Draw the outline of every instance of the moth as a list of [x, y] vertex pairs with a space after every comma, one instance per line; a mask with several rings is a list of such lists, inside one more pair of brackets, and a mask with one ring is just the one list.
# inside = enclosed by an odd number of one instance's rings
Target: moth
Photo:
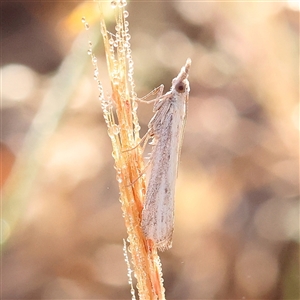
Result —
[[180, 156], [184, 130], [187, 113], [187, 106], [190, 88], [188, 78], [191, 61], [192, 60], [188, 59], [177, 76], [172, 81], [172, 85], [170, 91], [165, 94], [158, 97], [154, 105], [154, 115], [148, 125], [148, 134], [152, 141], [152, 149], [150, 159], [150, 166], [151, 168], [142, 215], [141, 225], [145, 236], [148, 240], [152, 240], [158, 249], [163, 251], [172, 247], [172, 237], [174, 226], [174, 202], [175, 186], [178, 170], [178, 164]]

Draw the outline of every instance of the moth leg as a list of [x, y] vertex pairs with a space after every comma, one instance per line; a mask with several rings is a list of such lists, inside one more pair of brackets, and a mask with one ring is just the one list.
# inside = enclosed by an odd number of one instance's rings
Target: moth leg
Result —
[[[151, 92], [141, 98], [138, 98], [136, 99], [137, 101], [149, 104], [150, 103], [155, 102], [161, 97], [163, 93], [164, 86], [162, 83], [161, 85], [152, 90]], [[154, 99], [150, 100], [145, 100], [154, 95], [156, 95], [156, 97]]]
[[137, 145], [136, 145], [132, 148], [124, 150], [122, 150], [123, 154], [125, 152], [131, 151], [135, 149], [142, 144], [143, 144], [142, 148], [142, 152], [144, 152], [144, 150], [148, 141], [151, 136], [150, 132], [151, 130], [149, 129], [146, 133], [141, 139]]
[[134, 185], [138, 180], [139, 179], [144, 175], [147, 168], [149, 167], [151, 160], [149, 160], [139, 176], [132, 182], [128, 185], [125, 187], [129, 187]]
[[[144, 152], [146, 146], [149, 139], [152, 138], [153, 138], [153, 133], [152, 135], [151, 130], [150, 128], [138, 144], [134, 148], [126, 150], [124, 151], [129, 151], [133, 149], [134, 149], [142, 143], [140, 142], [144, 142], [144, 144], [142, 148], [142, 152]], [[139, 176], [132, 182], [128, 185], [126, 187], [132, 186], [145, 172], [146, 170], [149, 166], [151, 162], [151, 158], [150, 158], [146, 165]]]

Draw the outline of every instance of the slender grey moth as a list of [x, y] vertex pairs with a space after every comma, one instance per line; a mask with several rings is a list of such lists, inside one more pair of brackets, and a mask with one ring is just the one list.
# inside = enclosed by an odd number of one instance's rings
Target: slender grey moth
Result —
[[175, 186], [182, 143], [187, 111], [187, 104], [190, 90], [188, 76], [191, 60], [187, 59], [186, 63], [182, 68], [177, 77], [172, 80], [172, 85], [170, 91], [163, 95], [158, 96], [154, 106], [154, 115], [148, 125], [149, 129], [147, 133], [152, 140], [152, 150], [150, 160], [151, 169], [142, 216], [141, 225], [146, 238], [153, 241], [157, 248], [162, 251], [171, 248], [172, 244], [172, 237], [174, 225], [174, 202]]

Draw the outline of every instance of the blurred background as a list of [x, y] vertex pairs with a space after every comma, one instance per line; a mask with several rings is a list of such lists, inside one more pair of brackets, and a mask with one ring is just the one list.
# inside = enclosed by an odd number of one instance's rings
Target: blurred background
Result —
[[[299, 33], [299, 1], [265, 2], [242, 2], [134, 1], [128, 3], [132, 53], [135, 65], [136, 92], [141, 97], [163, 82], [166, 91], [188, 57], [192, 59], [190, 78], [191, 89], [187, 122], [176, 190], [175, 230], [172, 249], [161, 254], [167, 299], [299, 299]], [[99, 25], [99, 11], [96, 3], [80, 1], [24, 2], [1, 1], [2, 18], [1, 65], [1, 132], [2, 240], [1, 279], [2, 299], [131, 299], [122, 241], [126, 236], [120, 205], [110, 141], [103, 119], [91, 62], [87, 52], [89, 39], [95, 46], [101, 80], [108, 96], [110, 91]], [[143, 134], [152, 115], [152, 106], [140, 104], [138, 112]], [[87, 32], [80, 20], [84, 15], [91, 26]], [[113, 22], [112, 11], [107, 10], [107, 22]]]

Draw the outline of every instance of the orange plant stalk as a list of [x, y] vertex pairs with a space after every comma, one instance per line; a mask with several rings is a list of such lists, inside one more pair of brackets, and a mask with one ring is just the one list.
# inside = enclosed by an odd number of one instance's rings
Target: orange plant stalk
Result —
[[[113, 150], [112, 154], [115, 161], [115, 166], [120, 193], [120, 200], [128, 236], [130, 255], [134, 274], [137, 280], [137, 286], [138, 294], [140, 299], [165, 299], [160, 259], [157, 253], [157, 248], [151, 242], [146, 240], [141, 228], [141, 217], [146, 189], [145, 178], [141, 175], [144, 171], [144, 164], [141, 147], [140, 146], [134, 147], [140, 143], [139, 133], [140, 127], [138, 122], [136, 96], [133, 78], [133, 63], [131, 55], [129, 30], [127, 18], [129, 13], [125, 9], [126, 1], [111, 1], [111, 6], [115, 12], [116, 24], [115, 28], [116, 32], [113, 34], [107, 31], [103, 13], [100, 6], [101, 31], [103, 38], [112, 91], [111, 99], [105, 99], [101, 83], [98, 78], [97, 60], [90, 48], [89, 51], [91, 55], [94, 68], [94, 74], [97, 79], [100, 96], [99, 95], [103, 110], [104, 118], [108, 128], [108, 134], [111, 140]], [[131, 295], [135, 298], [133, 289]], [[113, 110], [115, 110], [116, 118], [114, 117]], [[132, 149], [128, 151], [123, 151], [127, 149]]]

